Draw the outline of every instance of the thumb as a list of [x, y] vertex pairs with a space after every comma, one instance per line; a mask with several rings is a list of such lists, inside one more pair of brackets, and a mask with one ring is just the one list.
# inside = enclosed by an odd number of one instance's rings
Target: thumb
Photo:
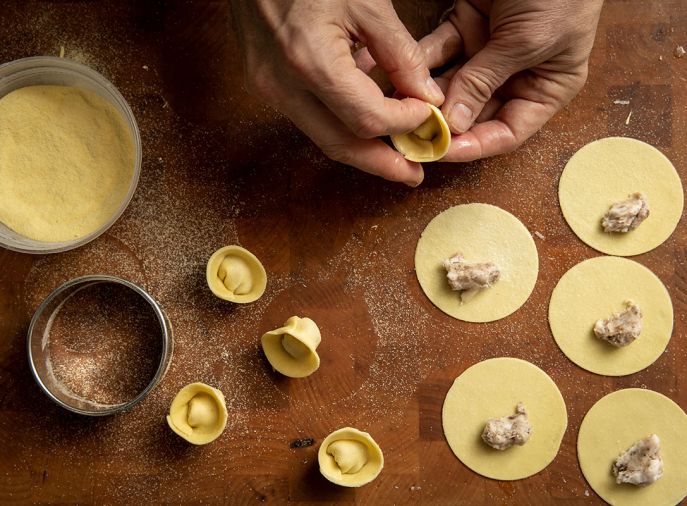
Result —
[[469, 130], [485, 105], [496, 91], [500, 87], [514, 74], [521, 70], [513, 58], [489, 42], [484, 48], [477, 53], [460, 68], [451, 79], [446, 95], [446, 100], [442, 107], [442, 111], [454, 133], [463, 133]]
[[413, 38], [398, 17], [390, 2], [374, 2], [375, 9], [362, 8], [357, 21], [361, 39], [366, 43], [370, 55], [380, 68], [385, 71], [391, 82], [400, 93], [406, 96], [420, 99], [438, 106], [444, 101], [444, 95], [430, 74], [422, 48]]

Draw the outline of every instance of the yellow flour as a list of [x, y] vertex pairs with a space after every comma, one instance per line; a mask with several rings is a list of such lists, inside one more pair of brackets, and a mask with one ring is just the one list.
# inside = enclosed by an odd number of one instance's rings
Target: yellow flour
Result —
[[88, 235], [106, 223], [114, 214], [125, 197], [133, 176], [134, 160], [134, 146], [131, 130], [118, 110], [109, 102], [93, 92], [66, 86], [29, 86], [14, 91], [0, 99], [0, 221], [16, 232], [34, 240], [53, 242], [67, 241]]

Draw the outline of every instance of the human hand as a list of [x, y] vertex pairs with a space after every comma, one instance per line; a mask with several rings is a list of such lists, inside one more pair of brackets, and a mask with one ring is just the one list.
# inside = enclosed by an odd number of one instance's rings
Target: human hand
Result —
[[[376, 137], [410, 131], [426, 119], [430, 112], [425, 102], [440, 105], [444, 99], [442, 92], [431, 77], [422, 51], [398, 18], [389, 0], [233, 0], [232, 9], [243, 48], [248, 89], [286, 115], [331, 158], [385, 178], [416, 186], [423, 180], [422, 166], [408, 160]], [[374, 60], [387, 74], [393, 85], [409, 99], [387, 98], [371, 78], [356, 65], [350, 49], [357, 40], [366, 44]]]
[[496, 155], [514, 150], [537, 131], [578, 93], [586, 81], [588, 61], [603, 0], [457, 0], [446, 21], [420, 41], [430, 69], [456, 61], [457, 65], [437, 80], [447, 94], [442, 110], [454, 134], [450, 150], [443, 160], [461, 162]]

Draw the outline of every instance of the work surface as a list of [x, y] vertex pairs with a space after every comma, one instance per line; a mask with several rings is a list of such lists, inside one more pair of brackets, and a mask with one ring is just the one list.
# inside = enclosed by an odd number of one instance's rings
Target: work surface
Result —
[[[684, 1], [608, 0], [605, 5], [585, 89], [570, 105], [516, 153], [466, 165], [428, 164], [426, 182], [416, 190], [388, 183], [326, 160], [294, 127], [243, 90], [239, 55], [226, 2], [17, 1], [5, 1], [0, 11], [0, 61], [61, 52], [100, 71], [119, 88], [133, 108], [143, 135], [143, 170], [139, 188], [123, 217], [101, 238], [72, 252], [39, 257], [0, 250], [0, 502], [120, 503], [177, 502], [243, 503], [488, 504], [601, 503], [585, 482], [577, 464], [575, 444], [581, 418], [597, 399], [621, 387], [646, 387], [661, 392], [687, 408], [687, 266], [687, 223], [682, 221], [670, 239], [654, 251], [634, 258], [654, 271], [668, 287], [675, 307], [675, 330], [666, 352], [648, 369], [625, 378], [605, 378], [579, 369], [558, 350], [547, 324], [548, 300], [561, 274], [580, 261], [599, 254], [580, 242], [564, 222], [557, 201], [557, 180], [568, 158], [587, 142], [609, 135], [632, 136], [661, 148], [687, 181], [687, 60], [672, 57], [676, 44], [687, 45], [687, 12]], [[49, 292], [64, 281], [88, 273], [114, 274], [142, 284], [162, 304], [174, 327], [175, 349], [172, 365], [162, 383], [132, 412], [104, 419], [91, 419], [69, 414], [51, 403], [32, 380], [26, 360], [25, 335], [32, 312]], [[556, 381], [568, 405], [569, 425], [558, 458], [537, 476], [516, 482], [495, 482], [474, 474], [454, 457], [441, 432], [441, 405], [452, 380], [473, 363], [495, 356], [523, 357], [544, 369]], [[512, 212], [535, 236], [540, 262], [539, 280], [529, 301], [512, 316], [490, 324], [467, 324], [443, 315], [423, 295], [414, 274], [413, 255], [418, 236], [432, 217], [450, 206], [470, 202], [492, 203]], [[319, 475], [316, 454], [319, 442], [332, 430], [348, 425], [369, 431], [384, 450], [386, 466], [377, 480], [359, 490], [336, 488]], [[189, 446], [171, 432], [163, 419], [177, 390], [194, 380], [208, 383], [224, 391], [229, 411], [227, 430], [221, 438], [205, 447]], [[322, 329], [321, 369], [309, 378], [291, 381], [271, 372], [259, 348], [259, 336], [295, 314], [312, 317]], [[235, 242], [260, 257], [268, 272], [268, 290], [258, 302], [240, 307], [215, 299], [204, 282], [205, 263], [215, 249]], [[408, 0], [396, 4], [417, 37], [435, 24], [442, 6], [437, 2]], [[317, 440], [313, 447], [290, 449], [289, 442], [307, 436]]]

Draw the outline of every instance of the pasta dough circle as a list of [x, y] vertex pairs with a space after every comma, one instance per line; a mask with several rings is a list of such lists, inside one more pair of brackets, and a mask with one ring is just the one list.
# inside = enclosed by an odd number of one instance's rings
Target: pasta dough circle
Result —
[[369, 434], [348, 426], [333, 432], [324, 439], [318, 451], [318, 460], [321, 474], [332, 483], [346, 487], [359, 487], [372, 481], [378, 476], [384, 465], [383, 451]]
[[272, 367], [283, 375], [295, 378], [307, 377], [319, 368], [320, 360], [316, 350], [321, 341], [320, 330], [314, 321], [309, 318], [301, 318], [297, 316], [293, 316], [286, 321], [284, 326], [264, 334], [261, 339], [263, 350]]
[[169, 426], [174, 432], [187, 441], [196, 445], [204, 445], [216, 439], [225, 429], [228, 416], [224, 397], [221, 391], [203, 383], [192, 383], [181, 389], [172, 402], [167, 420]]
[[266, 287], [266, 271], [258, 258], [246, 249], [235, 245], [230, 245], [217, 250], [210, 258], [207, 265], [206, 273], [207, 283], [213, 294], [222, 299], [237, 303], [246, 303], [253, 302], [262, 296]]
[[431, 104], [427, 104], [431, 111], [429, 117], [418, 127], [411, 132], [403, 134], [391, 135], [391, 140], [394, 146], [406, 159], [416, 162], [427, 162], [436, 161], [444, 157], [449, 150], [451, 139], [451, 133], [447, 123], [443, 115], [440, 110]]
[[[618, 257], [601, 256], [586, 260], [578, 264], [565, 273], [552, 292], [549, 307], [549, 324], [555, 340], [561, 350], [569, 359], [582, 368], [601, 375], [620, 376], [631, 374], [647, 367], [657, 359], [665, 349], [671, 337], [673, 325], [673, 309], [669, 293], [659, 278], [648, 269], [635, 261]], [[623, 302], [629, 299], [638, 304], [642, 312], [642, 330], [637, 340], [625, 347], [617, 348], [596, 337], [593, 332], [594, 322], [624, 309]]]
[[[559, 200], [564, 217], [575, 234], [586, 244], [603, 253], [621, 256], [637, 255], [651, 250], [663, 243], [672, 233], [680, 220], [683, 208], [683, 192], [680, 178], [673, 165], [660, 151], [646, 143], [631, 138], [611, 137], [594, 141], [581, 148], [568, 162], [561, 176], [559, 184]], [[612, 204], [625, 199], [634, 192], [643, 192], [647, 197], [651, 214], [637, 229], [627, 233], [606, 233], [601, 226], [601, 220]]]
[[[595, 492], [609, 504], [629, 506], [665, 506], [677, 504], [687, 495], [687, 469], [685, 465], [687, 458], [687, 415], [676, 403], [662, 394], [649, 390], [633, 388], [612, 392], [596, 402], [586, 414], [580, 426], [577, 443], [578, 458], [584, 477]], [[643, 487], [626, 484], [617, 484], [611, 470], [611, 466], [617, 457], [635, 443], [650, 434], [657, 434], [661, 441], [661, 454], [664, 464], [664, 475], [653, 484]]]
[[[511, 314], [524, 304], [535, 286], [538, 274], [538, 256], [535, 244], [529, 232], [519, 220], [507, 211], [488, 204], [473, 203], [455, 206], [439, 214], [427, 225], [418, 242], [415, 255], [416, 274], [423, 290], [432, 303], [445, 313], [457, 319], [473, 322], [488, 322], [503, 318]], [[493, 286], [476, 292], [468, 301], [462, 303], [459, 293], [450, 289], [442, 261], [459, 251], [470, 261], [492, 261], [501, 269], [501, 277]]]
[[[542, 370], [529, 362], [515, 358], [501, 357], [483, 361], [468, 368], [456, 379], [446, 395], [442, 412], [442, 425], [447, 442], [456, 456], [468, 467], [482, 476], [502, 480], [516, 480], [532, 476], [547, 467], [557, 454], [567, 426], [567, 414], [564, 400], [554, 381]], [[517, 402], [522, 402], [526, 408], [532, 428], [530, 439], [522, 446], [515, 446], [504, 451], [493, 450], [482, 441], [481, 435], [487, 420], [513, 414]]]

